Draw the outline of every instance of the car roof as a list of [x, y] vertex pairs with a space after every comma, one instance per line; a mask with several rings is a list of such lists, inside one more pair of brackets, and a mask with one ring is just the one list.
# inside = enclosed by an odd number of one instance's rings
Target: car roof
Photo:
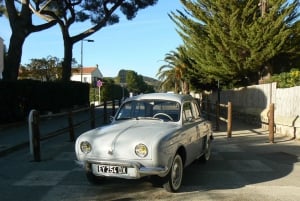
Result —
[[193, 97], [189, 95], [185, 95], [172, 93], [151, 93], [147, 94], [143, 94], [131, 97], [125, 100], [127, 101], [136, 100], [151, 99], [166, 100], [175, 101], [181, 103], [188, 100], [192, 100], [193, 98]]

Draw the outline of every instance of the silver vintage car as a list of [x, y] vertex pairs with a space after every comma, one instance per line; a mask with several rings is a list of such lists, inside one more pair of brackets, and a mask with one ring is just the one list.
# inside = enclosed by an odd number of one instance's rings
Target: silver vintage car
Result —
[[167, 93], [154, 93], [149, 94], [140, 95], [129, 98], [124, 101], [113, 118], [111, 124], [91, 130], [79, 136], [76, 141], [75, 148], [78, 163], [84, 167], [88, 180], [93, 183], [101, 183], [105, 177], [114, 177], [128, 179], [138, 179], [144, 177], [149, 177], [153, 184], [163, 186], [168, 192], [177, 192], [182, 184], [183, 168], [187, 166], [196, 160], [206, 161], [209, 160], [211, 152], [211, 142], [213, 138], [211, 123], [201, 117], [199, 107], [195, 99], [188, 95], [183, 95]]

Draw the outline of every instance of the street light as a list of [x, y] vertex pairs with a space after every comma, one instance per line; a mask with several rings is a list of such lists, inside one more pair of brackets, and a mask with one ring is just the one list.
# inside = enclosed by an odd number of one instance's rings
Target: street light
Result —
[[83, 41], [92, 42], [94, 42], [94, 40], [90, 39], [82, 39], [81, 42], [81, 81], [82, 83], [83, 73]]

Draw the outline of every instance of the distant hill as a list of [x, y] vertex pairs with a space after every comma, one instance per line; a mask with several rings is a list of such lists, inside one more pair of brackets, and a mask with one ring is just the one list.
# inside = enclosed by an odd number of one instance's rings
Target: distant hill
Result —
[[159, 87], [161, 82], [158, 80], [150, 77], [144, 76], [143, 75], [143, 80], [149, 85], [151, 85], [155, 87], [155, 88]]
[[[140, 75], [142, 76], [145, 83], [154, 87], [155, 91], [159, 91], [159, 89], [161, 82], [159, 80], [146, 76]], [[106, 77], [109, 78], [116, 80], [115, 81], [120, 79], [118, 79], [119, 77], [122, 81], [122, 79], [126, 79], [123, 77], [126, 77], [126, 72], [129, 70], [126, 70], [122, 69], [122, 71], [121, 69], [116, 77]], [[119, 82], [118, 80], [117, 82]]]

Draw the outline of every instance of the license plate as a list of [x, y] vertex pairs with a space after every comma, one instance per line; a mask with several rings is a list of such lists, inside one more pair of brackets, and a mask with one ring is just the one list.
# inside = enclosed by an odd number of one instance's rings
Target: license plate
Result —
[[127, 174], [127, 167], [119, 166], [102, 165], [98, 165], [97, 167], [97, 171], [100, 173], [104, 173], [119, 174]]

